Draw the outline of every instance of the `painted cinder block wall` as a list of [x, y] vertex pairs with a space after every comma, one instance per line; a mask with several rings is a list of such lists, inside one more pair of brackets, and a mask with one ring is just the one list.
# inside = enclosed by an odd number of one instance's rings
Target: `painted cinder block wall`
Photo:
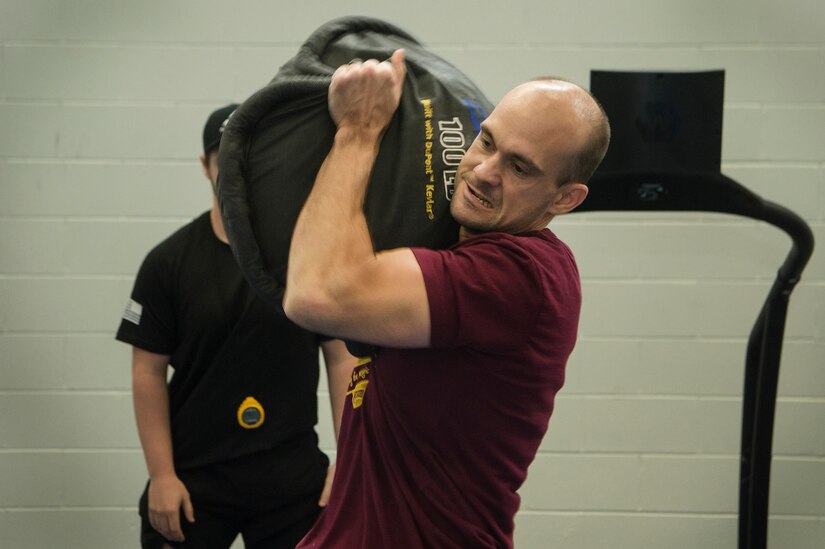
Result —
[[[244, 99], [265, 84], [315, 27], [338, 15], [369, 14], [397, 23], [468, 74], [494, 102], [519, 81], [538, 75], [562, 75], [587, 87], [590, 69], [726, 69], [723, 171], [750, 189], [799, 213], [825, 243], [825, 4], [812, 0], [623, 0], [549, 0], [506, 3], [464, 0], [436, 3], [242, 1], [4, 0], [0, 5], [0, 548], [116, 548], [137, 546], [136, 500], [146, 477], [131, 410], [129, 349], [112, 338], [141, 259], [156, 242], [209, 206], [209, 189], [197, 163], [202, 123], [213, 107]], [[523, 489], [516, 534], [518, 548], [732, 548], [736, 539], [740, 413], [745, 344], [751, 326], [790, 243], [783, 233], [761, 223], [731, 216], [693, 213], [586, 213], [555, 220], [552, 227], [575, 249], [586, 293], [580, 335], [548, 434]], [[776, 419], [769, 536], [774, 549], [813, 549], [825, 544], [825, 260], [817, 249], [790, 301]], [[325, 448], [335, 450], [326, 406], [318, 428]]]

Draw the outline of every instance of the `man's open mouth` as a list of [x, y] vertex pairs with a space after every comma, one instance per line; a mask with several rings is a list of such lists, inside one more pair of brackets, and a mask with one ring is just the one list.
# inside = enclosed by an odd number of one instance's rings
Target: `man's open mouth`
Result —
[[467, 187], [471, 195], [476, 198], [477, 201], [484, 207], [489, 209], [493, 209], [493, 204], [478, 193], [468, 185]]

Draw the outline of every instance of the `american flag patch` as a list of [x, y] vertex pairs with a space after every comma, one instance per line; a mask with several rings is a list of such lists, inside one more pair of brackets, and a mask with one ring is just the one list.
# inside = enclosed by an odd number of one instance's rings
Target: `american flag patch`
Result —
[[122, 316], [122, 318], [136, 325], [140, 324], [142, 313], [142, 305], [132, 299], [130, 299]]

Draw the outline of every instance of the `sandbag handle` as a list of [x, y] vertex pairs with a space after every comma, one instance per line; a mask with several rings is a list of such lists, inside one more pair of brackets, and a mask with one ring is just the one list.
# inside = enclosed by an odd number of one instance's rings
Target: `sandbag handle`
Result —
[[304, 76], [311, 75], [330, 77], [338, 67], [330, 67], [321, 61], [321, 57], [330, 44], [344, 35], [366, 31], [371, 31], [387, 35], [395, 35], [420, 46], [422, 45], [419, 41], [402, 29], [392, 24], [382, 20], [363, 16], [347, 16], [331, 20], [311, 34], [299, 49], [292, 61], [293, 66], [298, 70], [297, 74]]
[[[319, 100], [325, 101], [330, 78], [307, 78], [293, 81], [277, 81], [271, 83], [251, 96], [238, 107], [226, 124], [219, 149], [218, 197], [225, 230], [232, 250], [247, 280], [271, 306], [282, 313], [282, 300], [285, 288], [265, 267], [262, 253], [252, 226], [246, 184], [246, 165], [248, 138], [253, 133], [258, 122], [275, 107], [293, 98], [305, 98], [312, 95], [319, 95]], [[247, 247], [241, 253], [238, 242]]]

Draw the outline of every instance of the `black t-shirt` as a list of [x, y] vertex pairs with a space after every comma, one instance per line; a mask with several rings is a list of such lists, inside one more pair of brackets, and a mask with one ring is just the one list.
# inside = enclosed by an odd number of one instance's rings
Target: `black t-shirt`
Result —
[[[282, 446], [307, 450], [286, 452], [290, 459], [326, 466], [320, 458], [314, 426], [317, 422], [318, 337], [295, 325], [256, 296], [243, 277], [229, 247], [214, 235], [207, 211], [162, 242], [148, 254], [140, 269], [116, 339], [150, 352], [169, 355], [174, 372], [169, 384], [170, 410], [175, 466], [179, 470], [217, 463]], [[251, 396], [263, 410], [263, 422], [257, 428], [243, 428], [238, 409]]]

